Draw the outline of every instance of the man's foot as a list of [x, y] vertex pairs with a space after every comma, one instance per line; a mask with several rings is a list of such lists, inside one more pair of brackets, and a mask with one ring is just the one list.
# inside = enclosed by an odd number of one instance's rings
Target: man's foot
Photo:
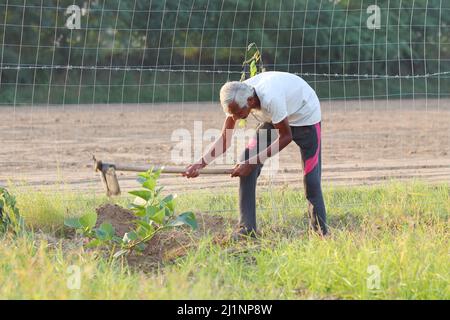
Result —
[[248, 240], [255, 239], [259, 236], [259, 234], [256, 230], [252, 229], [248, 229], [244, 227], [240, 227], [239, 229], [232, 233], [231, 238], [232, 241]]

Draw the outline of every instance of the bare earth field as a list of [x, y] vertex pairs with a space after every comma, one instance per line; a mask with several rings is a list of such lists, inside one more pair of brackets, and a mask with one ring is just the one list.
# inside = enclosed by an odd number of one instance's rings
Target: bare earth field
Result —
[[[84, 190], [88, 192], [103, 192], [98, 175], [92, 171], [92, 155], [107, 162], [143, 165], [173, 165], [170, 154], [178, 142], [172, 140], [172, 132], [177, 129], [187, 129], [194, 137], [194, 121], [202, 121], [203, 131], [221, 128], [224, 116], [219, 104], [201, 103], [134, 105], [53, 106], [7, 107], [0, 108], [0, 186], [10, 182], [31, 185], [38, 187], [62, 185], [66, 188]], [[323, 174], [324, 185], [346, 185], [379, 183], [388, 180], [418, 179], [435, 182], [450, 182], [450, 100], [380, 100], [376, 101], [344, 101], [322, 102], [323, 120], [322, 124]], [[302, 179], [300, 157], [297, 146], [292, 144], [280, 154], [280, 171], [276, 174], [263, 175], [259, 181], [262, 186], [285, 184], [292, 186], [302, 186]], [[161, 182], [168, 190], [185, 192], [192, 190], [230, 187], [237, 186], [238, 181], [227, 176], [203, 176], [191, 181], [179, 176], [163, 175]], [[121, 173], [119, 177], [123, 191], [137, 186], [134, 174]], [[251, 119], [247, 127], [254, 128], [257, 122]], [[209, 141], [204, 141], [204, 148], [208, 145]]]

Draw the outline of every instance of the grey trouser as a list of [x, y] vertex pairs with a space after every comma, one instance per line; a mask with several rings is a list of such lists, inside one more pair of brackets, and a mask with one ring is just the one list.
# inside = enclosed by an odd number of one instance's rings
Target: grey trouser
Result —
[[[295, 127], [291, 126], [293, 140], [299, 147], [302, 160], [302, 166], [304, 174], [303, 180], [305, 193], [308, 204], [308, 211], [310, 219], [310, 225], [314, 231], [321, 233], [324, 235], [327, 233], [326, 218], [326, 212], [321, 187], [321, 122], [315, 125]], [[240, 226], [247, 229], [247, 231], [256, 231], [256, 188], [257, 180], [261, 172], [263, 165], [259, 165], [246, 177], [240, 177], [239, 201], [240, 209]], [[252, 143], [249, 144], [241, 157], [241, 161], [248, 159], [262, 151], [276, 139], [273, 123], [263, 123], [258, 126], [256, 136]]]

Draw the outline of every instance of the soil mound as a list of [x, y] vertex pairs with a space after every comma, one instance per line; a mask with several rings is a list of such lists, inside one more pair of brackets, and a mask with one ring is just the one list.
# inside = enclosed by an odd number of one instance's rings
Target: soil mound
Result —
[[115, 229], [118, 236], [123, 237], [124, 234], [129, 231], [133, 228], [133, 221], [137, 219], [130, 210], [124, 208], [114, 204], [104, 204], [96, 209], [97, 215], [98, 215], [96, 227], [100, 226], [103, 222], [107, 222], [112, 224]]
[[[157, 234], [148, 242], [145, 250], [141, 253], [135, 252], [128, 256], [127, 258], [130, 265], [144, 269], [151, 268], [163, 263], [172, 261], [185, 255], [189, 249], [194, 248], [197, 244], [200, 237], [208, 235], [212, 236], [215, 242], [222, 243], [227, 236], [229, 227], [235, 225], [236, 221], [215, 215], [196, 213], [196, 217], [198, 224], [198, 229], [193, 231], [186, 227], [178, 228], [167, 230]], [[115, 229], [118, 236], [122, 236], [134, 227], [133, 222], [136, 218], [130, 210], [124, 208], [114, 204], [105, 204], [95, 209], [98, 215], [97, 226], [105, 222], [111, 223]]]

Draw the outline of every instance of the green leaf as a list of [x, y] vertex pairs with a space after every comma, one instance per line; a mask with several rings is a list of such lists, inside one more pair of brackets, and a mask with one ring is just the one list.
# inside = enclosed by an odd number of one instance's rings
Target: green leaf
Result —
[[144, 243], [140, 243], [135, 247], [141, 252], [143, 252], [145, 250], [146, 246], [146, 244]]
[[190, 226], [192, 229], [196, 230], [198, 228], [198, 224], [194, 213], [192, 212], [186, 212], [181, 214], [169, 225], [174, 227], [179, 226], [184, 224]]
[[135, 208], [131, 210], [133, 211], [133, 212], [136, 216], [141, 217], [141, 218], [146, 216], [146, 209], [144, 208]]
[[148, 179], [150, 176], [151, 175], [147, 172], [142, 172], [138, 174], [138, 177], [145, 179]]
[[123, 241], [124, 243], [128, 243], [130, 242], [138, 239], [138, 236], [135, 231], [130, 231], [132, 232], [125, 233], [123, 237]]
[[164, 208], [165, 212], [165, 216], [169, 217], [172, 216], [173, 216], [174, 212], [168, 208], [166, 207]]
[[71, 228], [78, 229], [84, 228], [83, 227], [81, 223], [79, 218], [66, 218], [64, 221], [64, 225]]
[[156, 186], [156, 180], [152, 179], [150, 179], [146, 180], [143, 184], [142, 182], [142, 187], [143, 187], [152, 191], [154, 191]]
[[172, 201], [176, 198], [172, 195], [169, 195], [165, 197], [162, 201], [167, 203]]
[[101, 229], [106, 232], [106, 233], [112, 237], [115, 233], [115, 230], [111, 223], [107, 223], [105, 222], [100, 225], [100, 229]]
[[96, 229], [95, 231], [95, 235], [97, 238], [98, 239], [103, 241], [107, 240], [107, 235], [105, 231], [104, 233], [104, 231], [100, 229]]
[[253, 60], [250, 65], [250, 77], [252, 77], [256, 75], [257, 73], [257, 67], [256, 62], [257, 61]]
[[137, 181], [141, 186], [147, 179], [148, 178], [139, 177], [138, 176]]
[[150, 217], [156, 214], [160, 209], [158, 207], [154, 206], [148, 206], [145, 210], [147, 218], [148, 217]]
[[97, 221], [97, 214], [95, 213], [89, 213], [79, 218], [79, 221], [83, 228], [87, 229], [91, 229], [94, 228]]
[[133, 190], [135, 191], [130, 191], [129, 194], [133, 195], [146, 201], [148, 201], [152, 196], [152, 192], [145, 190]]
[[159, 169], [161, 170], [158, 170], [153, 173], [153, 177], [155, 181], [158, 180], [163, 170], [164, 169]]
[[123, 244], [123, 239], [119, 237], [116, 235], [115, 234], [112, 238], [112, 241], [118, 244]]
[[149, 216], [149, 218], [159, 224], [163, 224], [165, 216], [165, 209], [161, 209], [163, 210], [159, 210], [158, 212], [151, 216]]
[[178, 227], [186, 224], [183, 221], [176, 219], [167, 224], [168, 227]]
[[138, 227], [136, 231], [141, 240], [145, 238], [147, 241], [151, 239], [154, 234], [154, 232], [147, 230], [141, 227]]
[[155, 233], [155, 229], [151, 223], [154, 222], [148, 223], [147, 222], [140, 220], [136, 221], [135, 222], [137, 226], [137, 227], [136, 231], [139, 236], [139, 237], [144, 238], [148, 237]]
[[95, 239], [91, 241], [87, 244], [88, 249], [89, 248], [93, 248], [101, 246], [103, 243], [103, 241], [99, 239]]
[[142, 204], [134, 203], [130, 203], [128, 206], [129, 209], [145, 209], [145, 206]]
[[145, 207], [148, 203], [150, 201], [152, 200], [150, 200], [148, 201], [143, 199], [139, 197], [135, 197], [134, 202], [133, 200], [132, 204], [138, 207], [139, 206]]
[[96, 230], [96, 233], [97, 237], [103, 240], [112, 240], [112, 239], [115, 234], [115, 230], [113, 226], [109, 223], [102, 223], [100, 227]]
[[142, 220], [136, 220], [135, 223], [136, 225], [141, 227], [148, 231], [152, 231], [152, 232], [154, 231], [154, 227], [149, 223], [146, 222]]
[[171, 211], [173, 212], [175, 208], [174, 201], [175, 197], [172, 195], [168, 195], [161, 201], [165, 203], [167, 208]]

